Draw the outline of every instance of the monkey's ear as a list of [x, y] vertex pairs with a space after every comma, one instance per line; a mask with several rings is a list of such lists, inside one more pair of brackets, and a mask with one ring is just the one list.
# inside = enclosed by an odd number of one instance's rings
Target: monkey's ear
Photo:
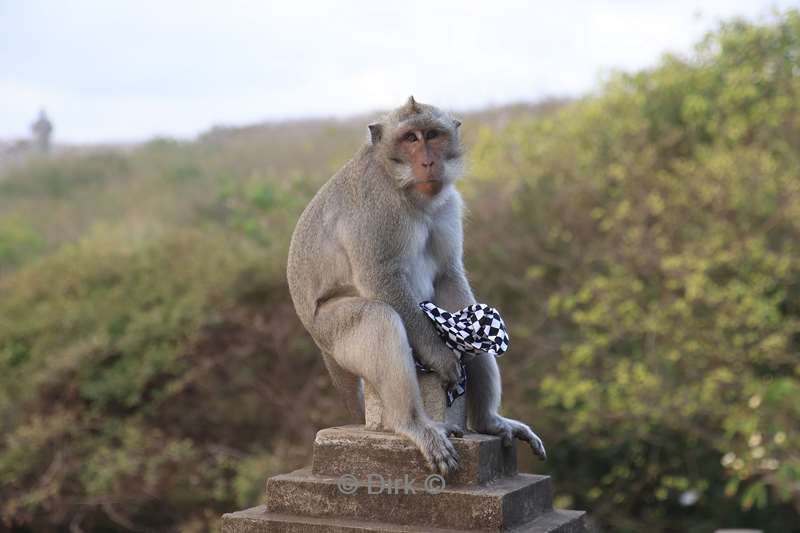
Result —
[[369, 130], [372, 144], [375, 145], [379, 143], [382, 137], [383, 129], [383, 125], [380, 123], [373, 123], [368, 125]]
[[453, 123], [455, 128], [458, 129], [462, 123], [461, 121], [457, 119], [453, 119]]

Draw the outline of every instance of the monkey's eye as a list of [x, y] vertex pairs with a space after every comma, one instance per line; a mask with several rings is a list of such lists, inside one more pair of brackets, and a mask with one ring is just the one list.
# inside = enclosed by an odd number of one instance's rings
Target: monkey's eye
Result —
[[403, 138], [404, 141], [409, 142], [415, 142], [418, 140], [416, 134], [413, 132], [408, 132]]
[[439, 132], [436, 130], [429, 130], [425, 133], [425, 137], [428, 141], [429, 140], [433, 139], [439, 136]]

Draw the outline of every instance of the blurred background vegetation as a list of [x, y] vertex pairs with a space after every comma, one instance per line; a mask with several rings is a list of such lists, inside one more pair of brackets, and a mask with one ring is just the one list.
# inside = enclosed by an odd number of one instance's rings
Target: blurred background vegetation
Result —
[[[604, 531], [702, 532], [723, 526], [756, 526], [770, 532], [800, 531], [800, 75], [800, 11], [790, 10], [767, 22], [728, 21], [700, 42], [691, 58], [665, 57], [649, 71], [615, 74], [599, 91], [581, 100], [499, 108], [463, 117], [471, 159], [468, 174], [459, 185], [468, 203], [466, 262], [478, 298], [500, 308], [511, 330], [512, 349], [502, 360], [505, 412], [533, 423], [548, 445], [550, 459], [542, 466], [522, 454], [523, 467], [556, 475], [557, 505], [588, 509]], [[299, 213], [320, 185], [348, 159], [363, 140], [368, 116], [345, 121], [304, 121], [237, 129], [214, 129], [191, 143], [161, 139], [123, 150], [74, 151], [6, 166], [0, 176], [0, 522], [13, 531], [206, 531], [217, 527], [220, 513], [259, 503], [265, 477], [306, 464], [315, 430], [346, 421], [316, 350], [294, 315], [283, 272], [288, 241]]]

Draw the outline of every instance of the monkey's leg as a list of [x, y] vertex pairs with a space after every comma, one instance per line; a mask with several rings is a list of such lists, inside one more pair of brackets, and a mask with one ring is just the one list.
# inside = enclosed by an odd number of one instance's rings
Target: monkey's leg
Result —
[[518, 438], [529, 443], [535, 454], [542, 459], [546, 459], [546, 452], [541, 439], [525, 424], [516, 420], [503, 417], [498, 414], [501, 392], [501, 382], [499, 370], [494, 356], [487, 354], [479, 354], [467, 362], [467, 383], [468, 425], [477, 432], [501, 436], [504, 445], [510, 446], [512, 438]]
[[323, 352], [323, 359], [335, 387], [343, 398], [348, 411], [356, 424], [365, 424], [364, 402], [362, 384], [359, 376], [348, 371], [341, 367], [330, 354]]
[[419, 449], [430, 466], [444, 475], [457, 467], [457, 454], [448, 438], [448, 434], [461, 431], [457, 428], [431, 420], [425, 412], [422, 403], [410, 346], [402, 320], [390, 306], [384, 303], [355, 297], [348, 297], [329, 302], [319, 308], [316, 321], [320, 328], [326, 330], [326, 337], [332, 340], [330, 354], [338, 365], [352, 374], [360, 376], [376, 390], [381, 399], [384, 414], [383, 421], [387, 428], [412, 440]]

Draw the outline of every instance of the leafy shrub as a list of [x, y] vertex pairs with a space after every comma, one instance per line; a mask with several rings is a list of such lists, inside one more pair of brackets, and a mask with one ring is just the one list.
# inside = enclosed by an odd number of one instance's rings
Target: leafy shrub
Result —
[[43, 240], [37, 231], [24, 221], [16, 217], [5, 217], [0, 219], [0, 272], [15, 266], [40, 251], [43, 246]]
[[41, 158], [32, 160], [30, 164], [19, 170], [15, 169], [0, 183], [0, 195], [27, 196], [41, 194], [56, 197], [65, 196], [77, 188], [89, 185], [102, 183], [113, 177], [125, 177], [127, 173], [127, 159], [120, 154], [110, 151], [98, 151], [85, 154], [72, 154], [60, 159]]
[[178, 521], [202, 531], [208, 530], [221, 511], [249, 504], [265, 476], [293, 462], [273, 455], [273, 448], [314, 436], [305, 417], [326, 401], [326, 393], [294, 409], [295, 425], [284, 423], [287, 396], [324, 385], [320, 380], [307, 382], [308, 373], [322, 373], [318, 358], [298, 328], [279, 269], [248, 243], [218, 232], [152, 230], [140, 236], [101, 227], [80, 241], [0, 281], [0, 316], [15, 318], [0, 322], [0, 413], [5, 427], [0, 457], [0, 514], [7, 523], [29, 524], [40, 530], [71, 522], [92, 530], [117, 527], [164, 528]]
[[[495, 227], [495, 235], [481, 235], [471, 255], [477, 283], [510, 309], [508, 321], [541, 366], [511, 357], [507, 364], [531, 382], [513, 390], [513, 398], [523, 404], [528, 391], [538, 399], [538, 416], [547, 418], [545, 435], [557, 435], [551, 464], [570, 500], [589, 508], [614, 531], [668, 530], [703, 531], [728, 523], [787, 530], [800, 501], [800, 437], [794, 428], [800, 416], [800, 248], [800, 14], [793, 10], [771, 25], [730, 22], [704, 41], [690, 60], [668, 57], [654, 70], [614, 77], [599, 96], [569, 106], [549, 118], [514, 123], [500, 135], [485, 133], [475, 151], [478, 181], [470, 192], [479, 207], [494, 194], [493, 205], [511, 205], [510, 211], [472, 209], [479, 227]], [[499, 243], [481, 256], [484, 243]]]

